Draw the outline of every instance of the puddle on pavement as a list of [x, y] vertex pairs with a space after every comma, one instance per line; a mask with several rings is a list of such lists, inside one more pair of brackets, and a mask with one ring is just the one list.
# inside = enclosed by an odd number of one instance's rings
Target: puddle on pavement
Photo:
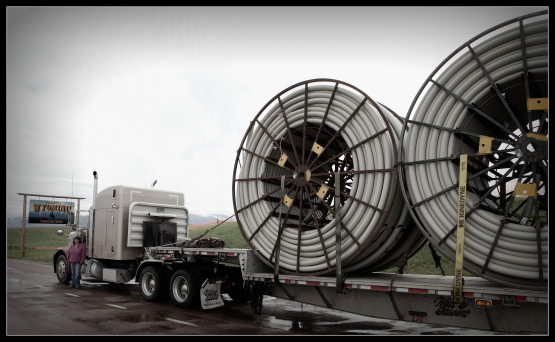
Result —
[[231, 307], [244, 313], [245, 320], [256, 320], [264, 326], [276, 329], [302, 334], [343, 334], [348, 335], [371, 334], [377, 334], [381, 331], [388, 330], [395, 326], [386, 322], [358, 317], [350, 317], [348, 313], [342, 312], [333, 312], [325, 308], [308, 304], [285, 300], [265, 295], [263, 301], [261, 316], [254, 314], [248, 303], [236, 303], [230, 302], [220, 309], [226, 310]]
[[329, 314], [321, 312], [314, 312], [309, 309], [301, 311], [286, 310], [276, 313], [267, 313], [266, 318], [269, 326], [276, 326], [289, 327], [289, 331], [294, 332], [332, 334], [370, 334], [374, 331], [380, 331], [392, 329], [393, 325], [385, 322], [365, 321], [354, 321], [348, 318], [344, 318], [337, 315]]

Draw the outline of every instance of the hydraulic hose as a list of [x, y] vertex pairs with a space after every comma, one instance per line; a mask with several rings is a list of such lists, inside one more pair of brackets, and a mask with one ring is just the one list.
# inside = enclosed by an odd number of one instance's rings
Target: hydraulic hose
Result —
[[[406, 208], [397, 179], [395, 164], [398, 139], [402, 126], [402, 119], [383, 105], [376, 103], [361, 91], [345, 82], [327, 79], [317, 79], [299, 83], [284, 90], [269, 101], [253, 120], [242, 141], [235, 164], [233, 196], [236, 216], [243, 236], [250, 246], [267, 265], [289, 274], [326, 274], [336, 270], [336, 227], [341, 216], [340, 251], [342, 271], [352, 273], [384, 269], [395, 264], [404, 253], [412, 254], [418, 250], [425, 240]], [[336, 188], [335, 176], [339, 172], [340, 181]], [[284, 177], [283, 192], [280, 177]]]
[[[415, 98], [407, 114], [402, 133], [399, 154], [401, 165], [399, 174], [403, 195], [414, 219], [425, 237], [447, 257], [454, 261], [456, 257], [456, 230], [458, 207], [460, 200], [458, 190], [460, 155], [468, 154], [468, 172], [464, 250], [464, 269], [474, 274], [499, 283], [524, 288], [546, 288], [548, 279], [548, 239], [547, 204], [548, 164], [547, 141], [548, 111], [530, 105], [530, 99], [537, 103], [547, 97], [548, 77], [548, 22], [536, 16], [545, 15], [546, 10], [508, 21], [479, 35], [463, 45], [441, 63], [426, 81]], [[487, 147], [488, 139], [492, 142], [489, 151]], [[523, 191], [524, 185], [533, 190]], [[426, 88], [425, 96], [420, 96]], [[443, 71], [435, 78], [439, 70]]]

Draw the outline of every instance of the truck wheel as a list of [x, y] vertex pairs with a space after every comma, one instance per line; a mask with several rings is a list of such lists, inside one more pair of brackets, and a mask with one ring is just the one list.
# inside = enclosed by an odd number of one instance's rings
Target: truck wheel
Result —
[[167, 287], [168, 289], [167, 281], [167, 277], [163, 270], [158, 269], [150, 266], [147, 266], [142, 270], [139, 278], [139, 282], [141, 294], [144, 300], [150, 302], [154, 302], [158, 301], [167, 300]]
[[68, 269], [68, 263], [66, 258], [63, 254], [59, 256], [58, 257], [56, 261], [56, 273], [58, 281], [62, 283], [67, 283], [71, 281], [70, 275]]
[[176, 271], [172, 276], [170, 282], [170, 301], [176, 306], [182, 308], [195, 308], [200, 306], [200, 291], [201, 283], [197, 273], [192, 270], [185, 270], [181, 269]]

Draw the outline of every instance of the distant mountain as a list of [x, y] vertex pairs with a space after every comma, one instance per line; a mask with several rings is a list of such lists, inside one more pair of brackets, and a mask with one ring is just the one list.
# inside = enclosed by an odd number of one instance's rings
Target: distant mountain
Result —
[[[189, 224], [192, 225], [215, 221], [218, 219], [222, 221], [228, 218], [230, 215], [214, 214], [205, 216], [194, 214], [189, 214]], [[7, 218], [7, 228], [22, 228], [22, 217], [16, 217], [14, 218]], [[26, 223], [26, 227], [36, 227], [53, 226], [53, 224]], [[80, 216], [80, 226], [87, 226], [88, 220], [88, 216]], [[62, 227], [65, 226], [61, 224], [58, 226]]]
[[222, 221], [228, 218], [230, 215], [214, 214], [206, 216], [203, 216], [195, 214], [190, 214], [189, 217], [189, 225], [194, 225], [209, 222], [216, 221], [218, 218], [221, 222]]

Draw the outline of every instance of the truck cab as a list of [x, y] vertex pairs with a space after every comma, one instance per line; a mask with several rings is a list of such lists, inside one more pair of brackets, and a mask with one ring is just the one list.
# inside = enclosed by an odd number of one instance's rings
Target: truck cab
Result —
[[[184, 206], [184, 194], [180, 192], [122, 185], [111, 186], [97, 193], [97, 175], [94, 171], [95, 180], [93, 198], [93, 204], [89, 210], [89, 218], [87, 226], [80, 226], [78, 220], [80, 210], [71, 210], [68, 226], [73, 230], [68, 235], [68, 248], [60, 248], [53, 256], [54, 269], [60, 282], [69, 283], [71, 270], [67, 261], [67, 251], [75, 237], [79, 236], [86, 246], [87, 256], [82, 272], [83, 276], [95, 278], [114, 283], [123, 283], [133, 279], [144, 247], [171, 244], [188, 238], [188, 211]], [[63, 230], [58, 230], [59, 235], [64, 234]]]

